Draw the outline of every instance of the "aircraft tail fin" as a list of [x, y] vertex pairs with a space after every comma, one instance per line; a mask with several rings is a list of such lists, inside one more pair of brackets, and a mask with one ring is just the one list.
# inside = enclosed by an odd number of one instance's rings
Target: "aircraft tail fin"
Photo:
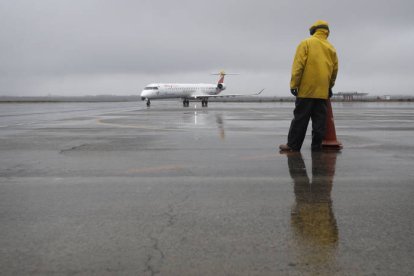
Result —
[[222, 84], [224, 81], [225, 74], [226, 75], [240, 75], [237, 73], [225, 73], [225, 71], [223, 70], [218, 73], [213, 73], [210, 75], [218, 75], [219, 77], [218, 84]]

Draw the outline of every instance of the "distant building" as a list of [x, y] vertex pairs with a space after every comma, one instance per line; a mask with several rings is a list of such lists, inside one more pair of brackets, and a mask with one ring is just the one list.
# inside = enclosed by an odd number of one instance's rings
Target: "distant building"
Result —
[[410, 95], [382, 95], [384, 96], [379, 96], [378, 95], [377, 100], [388, 101], [410, 101], [414, 100], [414, 96]]
[[355, 91], [353, 92], [339, 92], [334, 94], [335, 98], [342, 98], [342, 100], [347, 101], [352, 101], [358, 99], [360, 100], [363, 97], [368, 95], [368, 93], [359, 93]]

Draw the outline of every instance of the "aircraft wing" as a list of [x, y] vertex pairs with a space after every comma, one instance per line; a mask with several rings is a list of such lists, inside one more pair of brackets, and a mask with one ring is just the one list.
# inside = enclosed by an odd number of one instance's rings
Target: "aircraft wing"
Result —
[[256, 96], [261, 94], [264, 90], [264, 88], [257, 93], [253, 94], [229, 94], [215, 95], [197, 94], [192, 95], [192, 97], [196, 99], [203, 98], [226, 98], [235, 97], [252, 96]]

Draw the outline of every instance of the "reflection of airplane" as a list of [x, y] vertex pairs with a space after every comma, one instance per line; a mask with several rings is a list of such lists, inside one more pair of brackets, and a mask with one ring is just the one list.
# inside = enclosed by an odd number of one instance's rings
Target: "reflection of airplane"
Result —
[[221, 114], [217, 114], [216, 116], [216, 120], [220, 135], [220, 137], [223, 141], [225, 138], [225, 131], [224, 126], [223, 119]]
[[255, 94], [247, 95], [240, 94], [218, 95], [221, 92], [227, 88], [224, 83], [224, 75], [229, 75], [222, 71], [218, 74], [213, 74], [220, 76], [219, 80], [217, 84], [189, 84], [167, 83], [154, 83], [147, 85], [141, 93], [141, 100], [147, 100], [147, 106], [150, 106], [150, 100], [160, 99], [164, 99], [181, 98], [183, 102], [183, 107], [189, 107], [189, 99], [201, 100], [203, 108], [207, 106], [209, 98], [245, 96], [259, 95], [264, 89], [259, 92]]
[[312, 182], [308, 177], [303, 159], [300, 153], [287, 153], [288, 161], [289, 171], [294, 183], [295, 204], [292, 210], [291, 219], [291, 223], [294, 239], [296, 241], [298, 253], [301, 262], [311, 265], [314, 271], [323, 270], [327, 267], [335, 266], [335, 250], [338, 240], [338, 230], [336, 220], [332, 208], [332, 202], [331, 195], [337, 155], [337, 152], [312, 152]]

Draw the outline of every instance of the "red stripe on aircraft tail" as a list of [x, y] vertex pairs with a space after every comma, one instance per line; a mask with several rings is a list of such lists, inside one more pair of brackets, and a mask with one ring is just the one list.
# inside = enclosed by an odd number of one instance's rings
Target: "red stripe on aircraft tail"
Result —
[[222, 74], [220, 75], [221, 77], [218, 82], [219, 84], [224, 82], [224, 76], [226, 75]]

